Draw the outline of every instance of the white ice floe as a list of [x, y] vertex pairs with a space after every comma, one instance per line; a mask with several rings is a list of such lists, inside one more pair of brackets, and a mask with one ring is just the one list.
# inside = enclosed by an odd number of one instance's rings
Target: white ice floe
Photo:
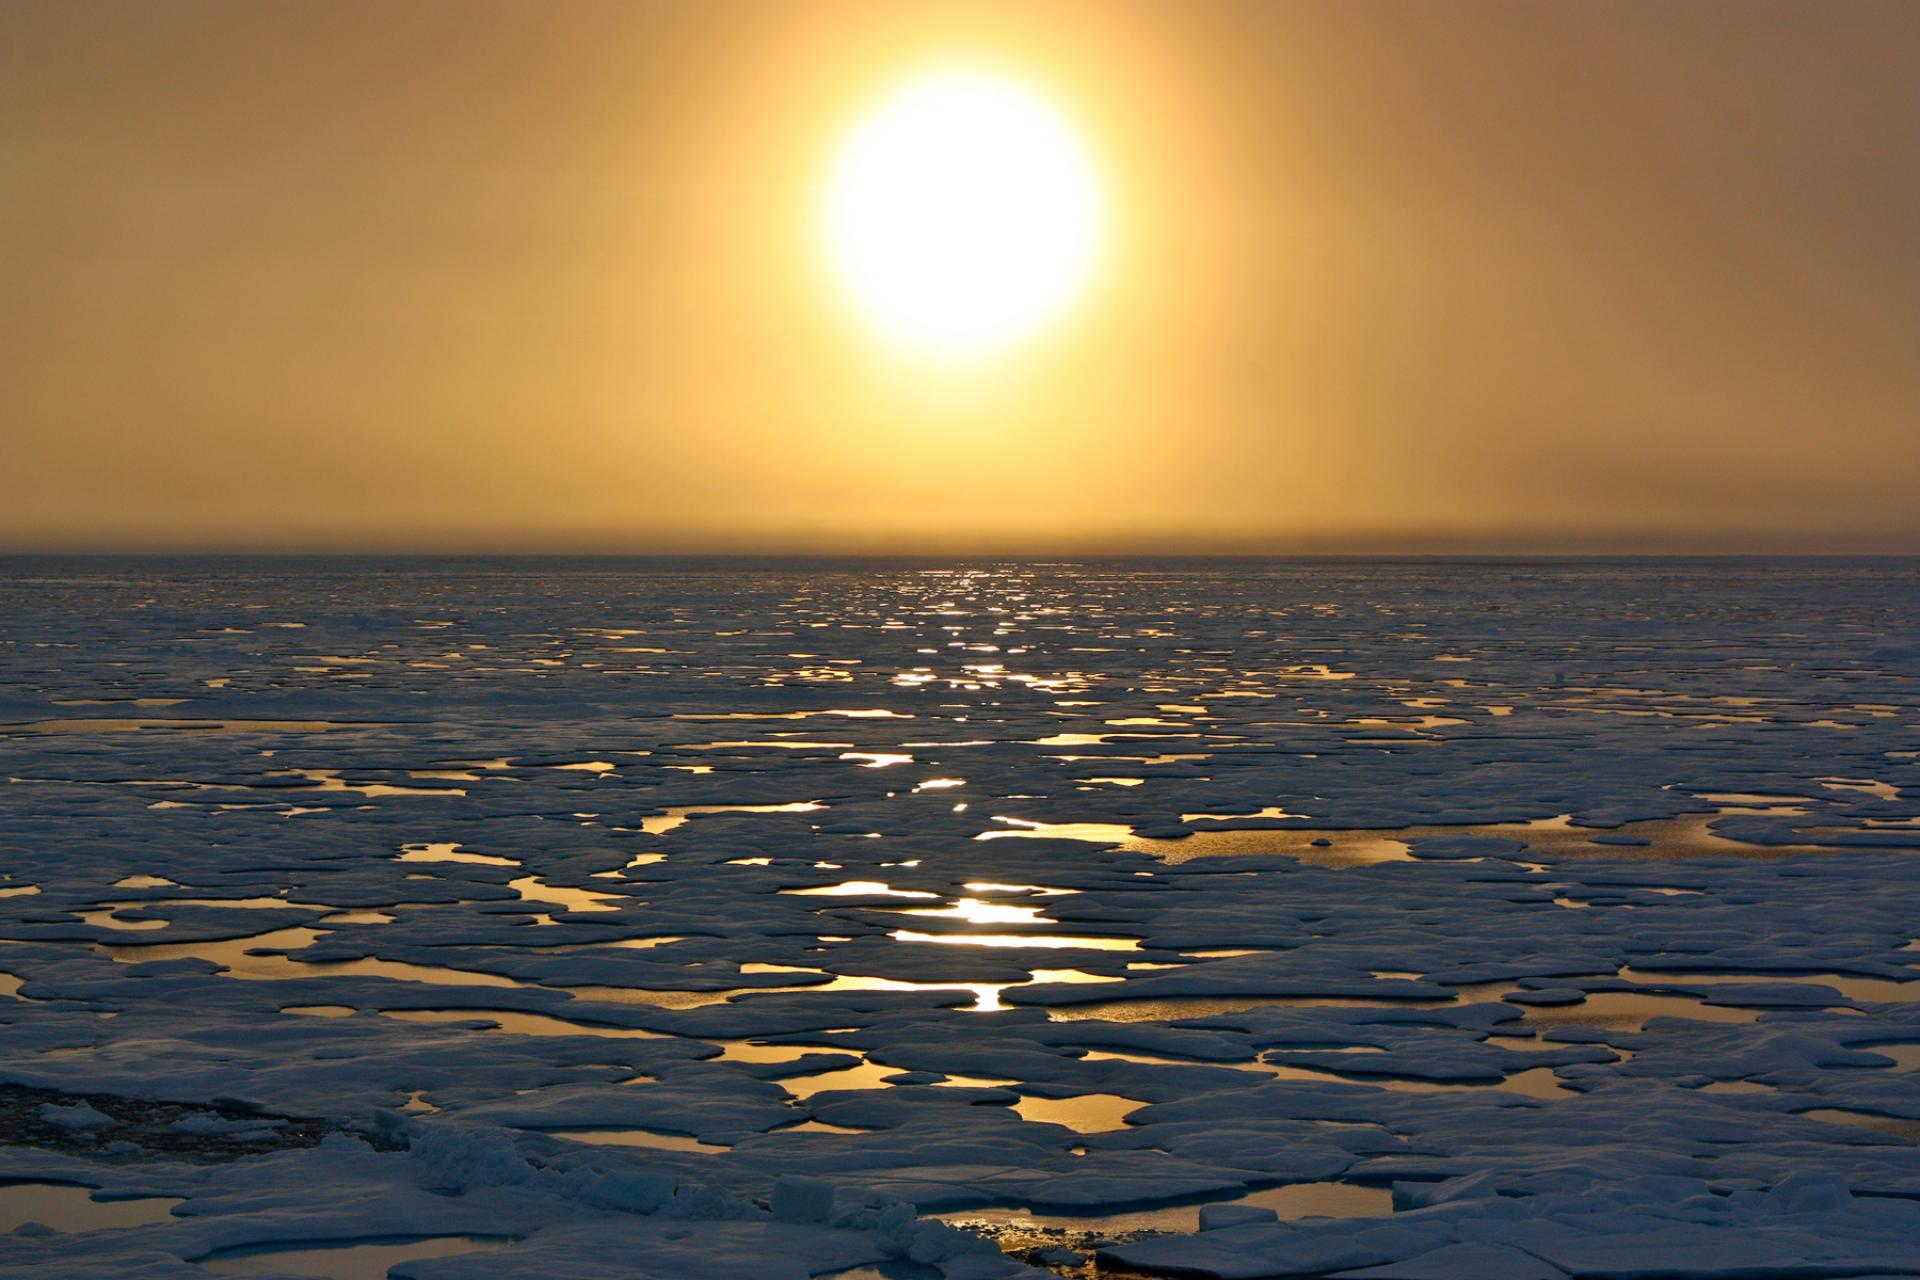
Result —
[[185, 1277], [390, 1263], [402, 1277], [810, 1277], [875, 1268], [989, 1280], [1103, 1259], [1143, 1273], [1501, 1280], [1920, 1275], [1920, 648], [1920, 570], [1889, 560], [1867, 564], [1021, 566], [432, 564], [368, 574], [329, 563], [74, 569], [9, 563], [0, 599], [0, 1189], [30, 1186], [62, 1223], [0, 1237], [0, 1276]]

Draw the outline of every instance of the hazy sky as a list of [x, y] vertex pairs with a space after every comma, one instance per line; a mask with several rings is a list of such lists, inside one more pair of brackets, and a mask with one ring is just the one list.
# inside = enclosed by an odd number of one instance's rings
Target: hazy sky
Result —
[[[552, 0], [0, 0], [0, 545], [16, 547], [1190, 550], [1920, 549], [1920, 2], [1597, 0], [916, 4], [898, 0]], [[1110, 227], [1104, 266], [1066, 320], [1030, 342], [960, 368], [904, 358], [851, 315], [825, 266], [817, 209], [834, 150], [881, 88], [922, 67], [960, 63], [1020, 78], [1068, 118], [1100, 171]]]

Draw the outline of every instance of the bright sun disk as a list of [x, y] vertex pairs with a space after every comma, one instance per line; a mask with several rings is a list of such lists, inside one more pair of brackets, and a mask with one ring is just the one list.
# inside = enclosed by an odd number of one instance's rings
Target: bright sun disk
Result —
[[1031, 335], [1059, 318], [1084, 290], [1098, 263], [1106, 227], [1100, 185], [1088, 150], [1067, 120], [1034, 91], [1006, 77], [969, 69], [918, 75], [873, 107], [843, 142], [827, 182], [824, 215], [827, 249], [837, 276], [856, 309], [889, 343], [944, 357], [982, 355]]

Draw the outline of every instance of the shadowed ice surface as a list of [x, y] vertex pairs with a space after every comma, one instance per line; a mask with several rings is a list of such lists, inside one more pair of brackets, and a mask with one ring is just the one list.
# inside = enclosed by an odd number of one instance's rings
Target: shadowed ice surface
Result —
[[926, 565], [884, 562], [14, 560], [0, 589], [0, 1228], [0, 1275], [796, 1276], [1020, 1276], [1029, 1265], [1229, 1276], [1828, 1276], [1920, 1273], [1920, 567], [1909, 561], [1281, 562]]

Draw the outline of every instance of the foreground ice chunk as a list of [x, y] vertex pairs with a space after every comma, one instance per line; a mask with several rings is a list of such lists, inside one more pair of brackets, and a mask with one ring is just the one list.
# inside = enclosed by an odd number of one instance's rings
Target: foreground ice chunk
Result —
[[1769, 1197], [1770, 1207], [1782, 1213], [1824, 1213], [1845, 1209], [1852, 1204], [1853, 1198], [1844, 1177], [1835, 1172], [1803, 1170], [1794, 1173], [1774, 1187]]
[[775, 1219], [786, 1222], [826, 1222], [833, 1216], [834, 1186], [821, 1179], [788, 1173], [775, 1179], [772, 1195], [772, 1208]]
[[68, 1106], [50, 1103], [40, 1106], [38, 1114], [41, 1120], [58, 1128], [70, 1131], [88, 1131], [112, 1124], [113, 1119], [84, 1101]]
[[1446, 1246], [1404, 1261], [1337, 1273], [1334, 1280], [1564, 1280], [1567, 1273], [1522, 1250], [1501, 1245], [1466, 1243]]
[[413, 1137], [410, 1152], [416, 1176], [421, 1185], [433, 1189], [464, 1191], [470, 1188], [511, 1185], [528, 1181], [535, 1171], [517, 1152], [511, 1139], [504, 1131], [447, 1127], [424, 1127]]
[[1242, 1226], [1257, 1223], [1269, 1223], [1278, 1221], [1278, 1213], [1272, 1209], [1246, 1205], [1223, 1204], [1202, 1206], [1199, 1211], [1199, 1226], [1203, 1231]]

